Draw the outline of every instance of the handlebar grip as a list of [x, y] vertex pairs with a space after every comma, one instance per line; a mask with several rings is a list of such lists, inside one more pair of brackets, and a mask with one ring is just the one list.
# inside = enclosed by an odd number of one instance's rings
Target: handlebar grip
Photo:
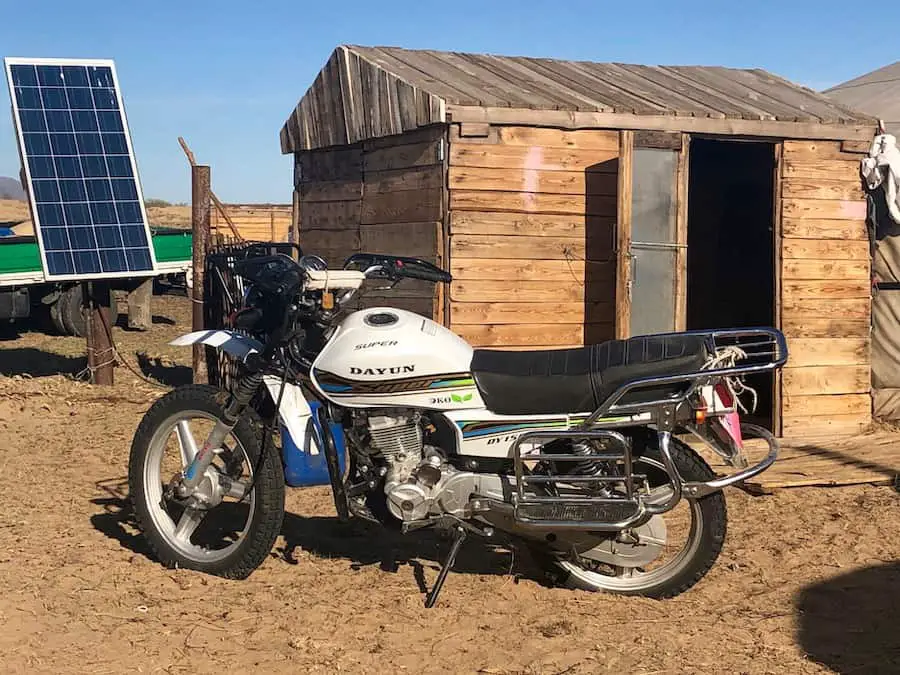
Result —
[[449, 273], [439, 270], [418, 269], [408, 266], [404, 266], [401, 272], [402, 276], [409, 278], [414, 279], [437, 283], [451, 283], [452, 277]]

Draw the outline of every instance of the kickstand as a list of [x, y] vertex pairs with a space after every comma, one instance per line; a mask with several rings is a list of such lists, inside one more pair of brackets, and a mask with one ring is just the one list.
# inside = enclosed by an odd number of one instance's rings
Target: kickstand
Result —
[[425, 607], [429, 609], [433, 607], [442, 588], [449, 572], [455, 562], [456, 557], [466, 537], [466, 532], [461, 526], [456, 529], [456, 535], [447, 558], [442, 566], [434, 586], [426, 598]]

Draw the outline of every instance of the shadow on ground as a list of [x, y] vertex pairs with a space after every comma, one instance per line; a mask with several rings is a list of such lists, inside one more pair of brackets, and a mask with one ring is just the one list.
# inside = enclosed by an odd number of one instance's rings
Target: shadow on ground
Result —
[[836, 672], [863, 675], [900, 672], [900, 561], [849, 572], [804, 588], [797, 596], [796, 604], [798, 612], [798, 642], [810, 659]]
[[[425, 565], [436, 574], [451, 545], [449, 538], [434, 531], [422, 531], [405, 535], [359, 520], [341, 524], [335, 517], [304, 517], [288, 512], [285, 516], [281, 534], [286, 545], [274, 549], [271, 556], [291, 565], [298, 565], [297, 552], [304, 551], [321, 558], [341, 558], [350, 562], [351, 569], [357, 570], [370, 565], [377, 565], [385, 572], [398, 572], [403, 565], [410, 566], [422, 594], [428, 591], [425, 576]], [[99, 482], [96, 486], [108, 495], [91, 500], [103, 510], [90, 517], [96, 529], [134, 553], [156, 559], [143, 537], [139, 534], [131, 503], [127, 496], [127, 478]], [[467, 574], [512, 575], [517, 580], [523, 577], [545, 582], [545, 576], [536, 568], [527, 553], [504, 545], [487, 546], [482, 538], [470, 537], [460, 551], [452, 572]]]
[[173, 387], [191, 383], [193, 380], [193, 372], [191, 367], [181, 365], [170, 362], [159, 357], [151, 357], [144, 353], [138, 353], [137, 357], [139, 368], [146, 377], [152, 378], [165, 385]]
[[25, 375], [33, 377], [42, 377], [53, 376], [58, 374], [73, 375], [83, 371], [87, 364], [86, 356], [66, 356], [30, 347], [15, 347], [10, 349], [0, 349], [0, 374], [7, 376], [20, 375]]
[[[119, 314], [115, 324], [117, 328], [129, 333], [135, 333], [148, 332], [148, 329], [144, 328], [134, 328], [129, 325], [129, 319], [127, 314]], [[166, 316], [160, 315], [151, 315], [151, 322], [152, 326], [161, 325], [171, 326], [176, 324], [176, 321]]]

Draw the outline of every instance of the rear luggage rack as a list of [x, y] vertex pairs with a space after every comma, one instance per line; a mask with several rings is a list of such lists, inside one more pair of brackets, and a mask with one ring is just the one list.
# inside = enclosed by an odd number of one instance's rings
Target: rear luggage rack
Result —
[[[704, 336], [711, 356], [724, 349], [739, 349], [741, 355], [734, 365], [723, 367], [712, 366], [701, 370], [679, 374], [641, 378], [625, 383], [612, 393], [581, 425], [584, 430], [593, 427], [606, 415], [620, 415], [624, 413], [655, 413], [681, 403], [703, 386], [718, 378], [734, 378], [756, 373], [772, 372], [786, 363], [788, 356], [786, 340], [781, 332], [772, 328], [750, 328], [742, 329], [661, 334], [653, 337], [684, 336]], [[669, 396], [655, 396], [653, 391], [667, 385], [684, 385]], [[604, 424], [604, 427], [617, 426]]]
[[[517, 523], [524, 527], [616, 531], [631, 527], [653, 515], [671, 510], [681, 498], [683, 491], [692, 498], [698, 498], [761, 473], [773, 463], [778, 453], [777, 440], [763, 429], [752, 427], [769, 445], [769, 454], [756, 465], [732, 475], [703, 483], [684, 483], [670, 454], [671, 434], [680, 419], [684, 421], [682, 404], [702, 387], [721, 379], [773, 371], [786, 363], [788, 354], [785, 338], [780, 331], [768, 327], [717, 331], [693, 331], [685, 334], [704, 337], [711, 357], [703, 369], [682, 374], [634, 379], [620, 386], [592, 413], [577, 426], [566, 431], [539, 431], [523, 434], [512, 445], [516, 481], [513, 514]], [[673, 489], [671, 497], [662, 504], [644, 504], [640, 494], [642, 488], [649, 487], [646, 475], [633, 473], [632, 452], [628, 439], [613, 429], [636, 425], [654, 427], [659, 436], [660, 452]], [[560, 472], [533, 474], [525, 462], [594, 462], [613, 463], [622, 468], [619, 476], [568, 475]], [[614, 451], [583, 455], [544, 452], [543, 444], [560, 439], [611, 441]], [[559, 487], [580, 485], [593, 483], [599, 486], [617, 484], [624, 487], [622, 496], [600, 496], [560, 494]], [[723, 367], [712, 357], [734, 348], [731, 364]], [[684, 385], [668, 395], [659, 396], [660, 387], [666, 385]], [[523, 446], [541, 445], [537, 452], [523, 452]]]

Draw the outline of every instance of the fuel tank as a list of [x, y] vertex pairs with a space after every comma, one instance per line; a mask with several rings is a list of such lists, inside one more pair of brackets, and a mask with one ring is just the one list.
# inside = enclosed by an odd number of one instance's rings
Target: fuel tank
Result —
[[463, 339], [426, 317], [397, 308], [377, 307], [358, 311], [346, 317], [313, 364], [312, 379], [320, 394], [336, 404], [349, 407], [416, 407], [440, 410], [452, 410], [484, 407], [470, 371], [473, 349]]

